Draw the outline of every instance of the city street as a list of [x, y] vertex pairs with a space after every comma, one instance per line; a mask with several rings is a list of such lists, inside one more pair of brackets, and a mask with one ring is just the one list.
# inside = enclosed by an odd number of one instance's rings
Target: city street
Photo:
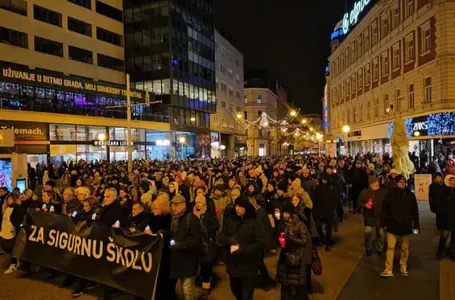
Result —
[[[314, 293], [312, 299], [316, 300], [345, 299], [360, 299], [379, 300], [386, 299], [421, 300], [432, 299], [451, 300], [455, 299], [455, 263], [443, 260], [440, 265], [434, 258], [435, 246], [437, 242], [437, 234], [434, 224], [434, 216], [429, 212], [428, 205], [421, 203], [420, 208], [422, 228], [422, 235], [411, 238], [411, 251], [409, 263], [410, 278], [404, 278], [396, 272], [395, 278], [385, 280], [380, 278], [379, 274], [383, 267], [384, 260], [374, 256], [367, 258], [363, 258], [363, 221], [360, 215], [351, 216], [334, 237], [336, 243], [331, 252], [321, 252], [324, 266], [324, 274], [320, 276], [313, 276]], [[52, 281], [46, 281], [42, 272], [29, 277], [17, 279], [12, 276], [2, 275], [5, 268], [5, 258], [2, 258], [0, 300], [16, 300], [20, 299], [43, 300], [63, 299], [70, 298], [70, 290], [57, 287], [62, 277]], [[216, 271], [218, 281], [210, 296], [212, 300], [234, 299], [229, 289], [229, 282], [224, 266], [217, 266]], [[279, 299], [280, 295], [279, 288], [275, 288], [267, 293], [259, 289], [255, 290], [254, 299]], [[273, 276], [276, 271], [276, 262], [278, 255], [267, 257], [267, 264], [270, 272]], [[83, 300], [94, 299], [101, 294], [100, 288], [89, 295], [83, 295], [79, 299]], [[130, 297], [121, 297], [118, 299], [130, 299]]]

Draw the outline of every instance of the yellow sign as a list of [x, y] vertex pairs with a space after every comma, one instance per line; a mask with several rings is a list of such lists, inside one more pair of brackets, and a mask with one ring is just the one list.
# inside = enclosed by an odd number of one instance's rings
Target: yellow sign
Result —
[[50, 145], [50, 156], [56, 156], [71, 155], [75, 155], [77, 151], [77, 146], [75, 145]]
[[[27, 71], [15, 70], [11, 68], [6, 68], [2, 67], [2, 77], [16, 79], [32, 82], [41, 83], [70, 88], [110, 94], [120, 96], [127, 96], [127, 91], [124, 89], [109, 86], [100, 84], [93, 82], [86, 82], [78, 80], [68, 79], [35, 73]], [[130, 96], [138, 99], [142, 99], [142, 93], [138, 91], [130, 91]]]

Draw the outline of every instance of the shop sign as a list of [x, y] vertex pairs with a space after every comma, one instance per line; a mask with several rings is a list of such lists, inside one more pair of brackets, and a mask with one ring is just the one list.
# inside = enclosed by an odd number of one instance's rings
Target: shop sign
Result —
[[168, 140], [156, 140], [155, 143], [156, 146], [170, 146], [170, 141]]
[[93, 142], [93, 146], [127, 146], [128, 144], [128, 142], [124, 140], [111, 140], [107, 141], [95, 140]]
[[362, 131], [360, 130], [356, 131], [353, 131], [348, 133], [348, 137], [361, 137], [362, 135]]
[[0, 121], [0, 129], [11, 129], [14, 134], [14, 141], [47, 141], [48, 131], [48, 125], [43, 123], [21, 122]]
[[371, 1], [372, 0], [360, 0], [356, 2], [355, 3], [353, 9], [349, 12], [346, 13], [343, 18], [342, 24], [343, 32], [345, 35], [350, 31], [351, 27], [358, 23], [360, 14], [364, 12], [365, 8], [368, 6]]
[[[63, 76], [56, 77], [55, 75], [50, 76], [43, 73], [13, 69], [13, 68], [1, 66], [1, 78], [6, 78], [18, 80], [25, 82], [49, 85], [56, 87], [54, 88], [63, 87], [78, 90], [94, 92], [107, 94], [126, 97], [128, 92], [124, 89], [98, 83], [94, 81], [85, 81]], [[130, 91], [130, 97], [138, 99], [143, 99], [143, 93], [139, 91]]]
[[407, 126], [410, 126], [412, 129], [412, 136], [424, 136], [428, 135], [428, 116], [422, 116], [420, 117], [413, 118], [409, 121], [412, 122]]
[[77, 151], [77, 146], [75, 145], [50, 145], [50, 156], [58, 156], [71, 155], [75, 155]]

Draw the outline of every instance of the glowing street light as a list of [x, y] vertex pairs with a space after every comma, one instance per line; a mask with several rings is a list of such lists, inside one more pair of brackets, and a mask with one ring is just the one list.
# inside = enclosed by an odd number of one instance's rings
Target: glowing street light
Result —
[[308, 123], [307, 119], [302, 119], [301, 124], [305, 125], [306, 124]]
[[179, 141], [181, 144], [185, 144], [186, 142], [186, 138], [183, 136], [182, 135], [179, 139]]
[[314, 129], [315, 128], [311, 127], [310, 126], [309, 131], [313, 131]]
[[196, 118], [195, 117], [191, 117], [190, 120], [191, 122], [195, 122], [196, 120]]
[[321, 139], [322, 141], [323, 135], [321, 133], [317, 132], [316, 135], [316, 139], [320, 141]]
[[236, 115], [237, 119], [242, 119], [243, 115], [241, 113], [237, 113]]
[[106, 135], [103, 133], [99, 133], [98, 136], [98, 140], [101, 141], [105, 141], [106, 139]]
[[345, 133], [349, 133], [351, 129], [349, 125], [345, 125], [342, 127], [342, 131]]
[[297, 111], [293, 110], [291, 110], [290, 115], [290, 116], [295, 117], [297, 115]]

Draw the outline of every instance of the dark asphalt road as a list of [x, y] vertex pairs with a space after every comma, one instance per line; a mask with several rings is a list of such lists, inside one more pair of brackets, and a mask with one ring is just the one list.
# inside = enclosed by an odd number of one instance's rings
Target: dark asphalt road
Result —
[[427, 203], [419, 203], [421, 228], [421, 234], [412, 236], [410, 244], [409, 271], [410, 277], [405, 277], [401, 276], [399, 266], [399, 255], [400, 251], [397, 245], [395, 256], [394, 278], [381, 279], [379, 275], [384, 268], [385, 258], [380, 258], [374, 254], [372, 257], [364, 257], [353, 274], [337, 299], [340, 300], [353, 300], [357, 299], [380, 300], [390, 299], [411, 300], [426, 300], [439, 299], [439, 263], [435, 258], [436, 248], [438, 239], [434, 215], [429, 211], [429, 207]]

